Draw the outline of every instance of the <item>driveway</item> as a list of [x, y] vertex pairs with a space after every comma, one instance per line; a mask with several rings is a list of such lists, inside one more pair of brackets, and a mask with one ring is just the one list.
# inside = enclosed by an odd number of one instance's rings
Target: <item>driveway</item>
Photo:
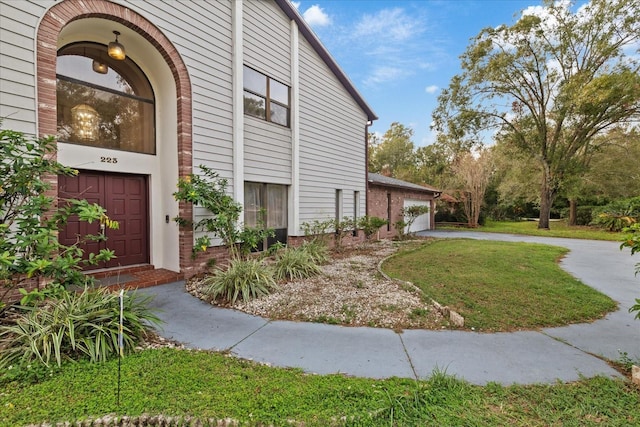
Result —
[[634, 320], [628, 309], [640, 294], [640, 281], [634, 277], [634, 257], [618, 249], [618, 243], [459, 231], [428, 231], [420, 235], [444, 238], [465, 238], [543, 243], [567, 247], [571, 251], [560, 264], [563, 268], [587, 284], [608, 295], [619, 303], [619, 310], [596, 322], [541, 330], [491, 334], [463, 331], [406, 330], [399, 333], [391, 330], [362, 327], [358, 328], [302, 322], [272, 321], [232, 310], [213, 307], [186, 293], [183, 282], [142, 289], [138, 292], [155, 296], [154, 303], [165, 323], [161, 336], [183, 342], [187, 347], [229, 352], [238, 357], [282, 367], [296, 367], [308, 372], [323, 374], [337, 373], [372, 378], [402, 377], [425, 378], [438, 370], [480, 385], [490, 382], [528, 384], [576, 381], [583, 377], [620, 375], [601, 358], [617, 360], [624, 351], [632, 358], [640, 358], [640, 321]]

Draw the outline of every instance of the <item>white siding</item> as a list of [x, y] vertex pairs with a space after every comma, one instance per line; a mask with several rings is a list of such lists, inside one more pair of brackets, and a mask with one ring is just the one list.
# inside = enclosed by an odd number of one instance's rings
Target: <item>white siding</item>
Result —
[[335, 189], [343, 190], [343, 212], [350, 217], [353, 212], [353, 191], [359, 191], [361, 207], [365, 205], [366, 183], [365, 131], [367, 119], [366, 115], [307, 41], [301, 37], [300, 42], [300, 222], [309, 222], [315, 219], [332, 219], [335, 215]]
[[0, 11], [0, 116], [3, 120], [2, 126], [30, 134], [36, 134], [35, 58], [34, 49], [37, 24], [46, 7], [53, 2], [8, 1], [1, 4]]
[[[290, 21], [278, 6], [273, 1], [245, 1], [243, 12], [244, 20], [243, 33], [244, 63], [271, 78], [291, 86], [290, 31]], [[249, 116], [244, 117], [244, 176], [246, 181], [262, 182], [291, 185], [291, 156], [292, 136], [291, 129]]]

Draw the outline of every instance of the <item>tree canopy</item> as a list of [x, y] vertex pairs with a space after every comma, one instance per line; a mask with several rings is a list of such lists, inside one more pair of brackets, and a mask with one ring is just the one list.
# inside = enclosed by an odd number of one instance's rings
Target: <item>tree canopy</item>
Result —
[[433, 115], [435, 127], [439, 132], [462, 145], [480, 145], [490, 132], [496, 132], [530, 159], [536, 162], [540, 171], [540, 228], [548, 228], [551, 205], [566, 183], [572, 178], [581, 175], [593, 153], [608, 141], [597, 136], [616, 127], [636, 124], [640, 116], [640, 71], [638, 58], [640, 42], [640, 0], [594, 0], [576, 9], [575, 2], [545, 0], [542, 7], [530, 9], [513, 25], [484, 29], [471, 43], [461, 58], [462, 73], [454, 77], [439, 98], [439, 104]]

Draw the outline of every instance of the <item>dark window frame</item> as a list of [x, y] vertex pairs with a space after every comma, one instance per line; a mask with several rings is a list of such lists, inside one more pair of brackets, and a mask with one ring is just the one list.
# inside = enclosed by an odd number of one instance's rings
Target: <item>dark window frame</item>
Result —
[[[244, 64], [243, 70], [248, 69], [262, 76], [266, 79], [266, 93], [262, 94], [246, 88], [243, 82], [243, 93], [249, 94], [264, 100], [265, 105], [264, 118], [260, 115], [252, 114], [245, 109], [244, 113], [249, 116], [288, 128], [291, 128], [291, 87], [288, 85], [261, 72]], [[287, 88], [288, 94], [288, 103], [286, 104], [276, 100], [271, 97], [271, 82], [275, 82]], [[271, 116], [272, 110], [271, 105], [273, 104], [286, 110], [286, 125], [277, 121], [272, 120]]]

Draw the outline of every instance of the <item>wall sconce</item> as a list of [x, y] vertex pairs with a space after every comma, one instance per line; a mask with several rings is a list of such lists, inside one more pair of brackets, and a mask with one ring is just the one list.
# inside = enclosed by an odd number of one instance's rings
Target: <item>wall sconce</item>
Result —
[[126, 57], [125, 49], [123, 45], [118, 42], [118, 37], [121, 33], [117, 31], [113, 31], [116, 37], [115, 41], [109, 43], [108, 48], [108, 53], [110, 57], [116, 60], [124, 60]]
[[81, 140], [93, 141], [97, 139], [98, 129], [98, 114], [96, 110], [87, 104], [79, 104], [71, 109], [72, 121], [72, 126], [74, 131]]
[[107, 74], [108, 72], [108, 68], [107, 64], [94, 59], [92, 63], [92, 68], [94, 72], [101, 74]]

